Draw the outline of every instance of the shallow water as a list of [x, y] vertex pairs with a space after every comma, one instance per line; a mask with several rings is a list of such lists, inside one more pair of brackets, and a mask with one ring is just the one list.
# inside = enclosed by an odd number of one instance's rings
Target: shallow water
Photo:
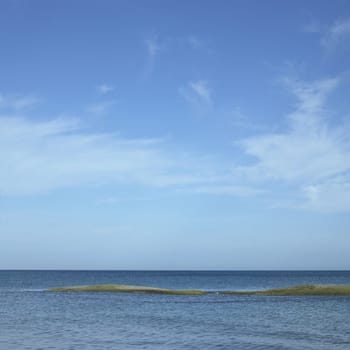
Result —
[[263, 272], [205, 272], [77, 271], [0, 271], [0, 349], [165, 349], [328, 349], [350, 349], [350, 297], [290, 297], [214, 295], [192, 296], [92, 293], [47, 293], [42, 290], [52, 287], [101, 283], [114, 283], [151, 286], [176, 289], [230, 290], [252, 290], [312, 283], [329, 283], [350, 284], [350, 272]]

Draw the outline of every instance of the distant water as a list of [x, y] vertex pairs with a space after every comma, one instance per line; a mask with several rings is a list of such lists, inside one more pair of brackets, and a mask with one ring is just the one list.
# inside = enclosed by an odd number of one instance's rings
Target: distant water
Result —
[[179, 289], [228, 290], [249, 290], [315, 283], [350, 284], [350, 271], [276, 272], [266, 271], [216, 272], [210, 271], [192, 272], [174, 271], [170, 272], [120, 271], [0, 271], [0, 350], [23, 349], [101, 350], [110, 349], [160, 349], [164, 350], [177, 349], [231, 349], [256, 350], [311, 349], [324, 350], [350, 349], [350, 297], [285, 297], [216, 295], [192, 296], [150, 295], [97, 293], [47, 293], [42, 290], [52, 287], [106, 283], [141, 285]]

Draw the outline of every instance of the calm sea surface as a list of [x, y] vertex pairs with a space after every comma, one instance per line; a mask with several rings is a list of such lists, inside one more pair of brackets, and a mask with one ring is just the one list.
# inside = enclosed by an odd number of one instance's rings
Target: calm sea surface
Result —
[[87, 271], [0, 271], [0, 350], [21, 349], [122, 349], [204, 349], [301, 349], [350, 350], [350, 297], [284, 297], [220, 295], [190, 296], [95, 293], [48, 293], [43, 290], [52, 287], [106, 283], [141, 285], [179, 289], [232, 290], [250, 290], [313, 283], [350, 284], [350, 271], [278, 272], [251, 271], [237, 272], [203, 272]]

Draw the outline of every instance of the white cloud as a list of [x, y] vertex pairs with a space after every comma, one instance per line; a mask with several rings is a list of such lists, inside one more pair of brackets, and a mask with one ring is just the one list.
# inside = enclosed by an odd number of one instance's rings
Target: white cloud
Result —
[[145, 76], [151, 76], [154, 70], [157, 56], [158, 56], [162, 49], [161, 45], [160, 45], [158, 37], [155, 34], [143, 41], [147, 51], [147, 58], [145, 68]]
[[112, 204], [128, 202], [150, 201], [153, 199], [150, 197], [106, 197], [108, 198], [103, 198], [97, 201], [98, 204]]
[[345, 40], [349, 39], [350, 37], [350, 17], [346, 18], [345, 18], [338, 20], [331, 26], [327, 29], [321, 39], [321, 45], [328, 49], [332, 49]]
[[239, 107], [234, 107], [230, 113], [231, 119], [232, 117], [231, 122], [234, 127], [241, 130], [260, 131], [266, 131], [268, 128], [260, 122], [254, 121], [248, 118], [248, 116], [243, 113]]
[[49, 192], [56, 189], [68, 187], [130, 184], [134, 184], [157, 187], [185, 187], [217, 181], [209, 163], [202, 156], [184, 154], [169, 150], [164, 141], [157, 139], [130, 139], [117, 137], [113, 134], [88, 133], [82, 124], [76, 119], [58, 119], [46, 121], [35, 121], [27, 118], [9, 117], [1, 116], [0, 121], [0, 195], [8, 196], [19, 195], [26, 195]]
[[12, 110], [19, 111], [32, 107], [40, 103], [41, 101], [40, 99], [34, 96], [28, 95], [30, 96], [20, 95], [6, 95], [0, 94], [0, 109], [8, 109]]
[[[337, 208], [347, 205], [348, 201], [344, 199], [350, 185], [350, 130], [343, 125], [331, 126], [327, 118], [328, 111], [325, 107], [326, 98], [338, 85], [338, 79], [327, 79], [308, 84], [292, 81], [287, 81], [289, 87], [297, 98], [298, 102], [295, 111], [288, 116], [288, 130], [284, 132], [266, 134], [245, 139], [241, 143], [245, 153], [255, 160], [253, 165], [235, 168], [235, 173], [254, 181], [271, 183], [276, 182], [285, 183], [294, 188], [296, 192], [304, 194], [306, 200], [301, 206], [327, 209]], [[336, 181], [342, 175], [342, 182]], [[326, 198], [333, 200], [327, 203]], [[348, 205], [344, 210], [350, 210]]]
[[318, 33], [322, 32], [322, 28], [321, 25], [319, 21], [314, 20], [303, 26], [303, 28], [304, 32], [311, 33]]
[[150, 59], [151, 57], [152, 61], [161, 50], [161, 46], [160, 46], [158, 38], [155, 35], [145, 40], [144, 42], [146, 46], [147, 52]]
[[217, 195], [224, 195], [244, 197], [260, 195], [264, 193], [265, 193], [265, 191], [253, 187], [233, 185], [208, 185], [206, 186], [202, 186], [194, 187], [194, 188], [190, 190], [193, 192], [206, 194]]
[[303, 188], [303, 190], [306, 200], [303, 206], [305, 209], [309, 209], [317, 211], [328, 211], [335, 212], [350, 211], [350, 182], [349, 177], [345, 178], [341, 177], [337, 178], [315, 185], [309, 185]]
[[195, 81], [190, 81], [184, 86], [179, 89], [179, 93], [184, 97], [186, 101], [190, 103], [194, 108], [201, 110], [206, 109], [211, 106], [212, 103], [211, 90], [207, 81], [203, 80], [199, 80]]
[[106, 94], [114, 90], [114, 87], [110, 85], [104, 84], [102, 84], [98, 86], [97, 87], [98, 92], [102, 94]]
[[[287, 127], [284, 131], [260, 133], [239, 142], [245, 156], [239, 158], [246, 164], [239, 163], [229, 172], [228, 164], [224, 158], [179, 152], [171, 149], [165, 141], [160, 139], [132, 139], [118, 137], [114, 134], [90, 132], [79, 119], [63, 118], [47, 120], [0, 115], [0, 195], [9, 196], [43, 193], [67, 187], [132, 184], [155, 187], [166, 187], [186, 192], [236, 196], [257, 196], [269, 200], [279, 199], [280, 205], [322, 211], [350, 211], [350, 125], [330, 123], [327, 97], [339, 86], [339, 79], [327, 79], [308, 83], [292, 80], [285, 80], [285, 84], [298, 100], [293, 112], [286, 117]], [[191, 92], [196, 103], [207, 104], [209, 86], [196, 82], [187, 83], [186, 92]]]
[[192, 89], [197, 95], [200, 99], [204, 100], [206, 103], [210, 104], [211, 102], [211, 92], [206, 81], [202, 80], [201, 80], [194, 82], [190, 82], [189, 84]]
[[203, 47], [204, 47], [204, 45], [203, 41], [198, 38], [198, 37], [193, 35], [189, 35], [186, 39], [187, 43], [191, 46], [192, 49], [199, 49]]
[[97, 115], [102, 115], [107, 113], [111, 110], [112, 106], [116, 104], [118, 102], [115, 100], [107, 100], [109, 101], [104, 101], [91, 104], [85, 109], [90, 113]]

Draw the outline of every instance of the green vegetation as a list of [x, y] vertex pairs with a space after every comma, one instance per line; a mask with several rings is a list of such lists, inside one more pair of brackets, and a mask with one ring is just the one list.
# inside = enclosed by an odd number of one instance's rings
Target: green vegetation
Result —
[[214, 292], [195, 290], [175, 290], [149, 287], [111, 284], [100, 284], [102, 285], [82, 286], [66, 287], [49, 289], [50, 292], [104, 292], [127, 293], [161, 294], [178, 295], [203, 295], [210, 294], [233, 295], [254, 295], [277, 296], [300, 296], [323, 295], [350, 295], [350, 285], [306, 285], [258, 291], [220, 291]]
[[261, 291], [256, 294], [267, 295], [293, 295], [297, 296], [310, 295], [350, 295], [350, 285], [304, 285], [300, 286], [297, 286], [285, 288], [271, 289], [272, 290]]
[[110, 284], [101, 284], [103, 285], [81, 286], [70, 287], [56, 288], [50, 289], [47, 291], [54, 292], [104, 292], [127, 293], [135, 293], [158, 294], [184, 295], [202, 295], [207, 293], [202, 291], [196, 290], [174, 290], [158, 288], [139, 286], [122, 285]]
[[255, 295], [278, 296], [299, 296], [336, 295], [350, 295], [350, 285], [303, 285], [299, 286], [295, 286], [284, 288], [279, 288], [260, 291], [241, 291], [243, 292], [235, 291], [231, 291], [223, 292], [223, 294], [236, 295]]

